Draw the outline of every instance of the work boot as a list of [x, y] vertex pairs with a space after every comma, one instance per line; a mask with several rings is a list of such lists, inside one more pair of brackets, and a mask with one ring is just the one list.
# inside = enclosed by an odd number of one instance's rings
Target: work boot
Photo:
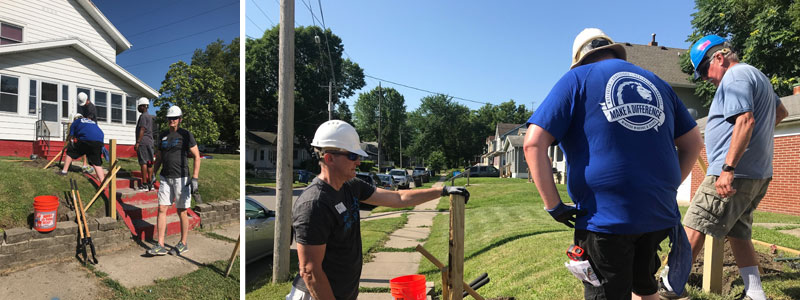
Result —
[[658, 293], [659, 299], [664, 300], [689, 300], [688, 294], [688, 290], [684, 289], [683, 293], [681, 295], [677, 295], [674, 291], [669, 291], [664, 285], [662, 279], [659, 279], [658, 286]]
[[180, 242], [175, 246], [173, 248], [170, 252], [171, 255], [175, 255], [182, 254], [188, 251], [188, 247], [184, 244], [181, 242]]
[[162, 256], [167, 254], [168, 253], [166, 249], [162, 246], [158, 244], [147, 250], [147, 254], [151, 255], [152, 256]]

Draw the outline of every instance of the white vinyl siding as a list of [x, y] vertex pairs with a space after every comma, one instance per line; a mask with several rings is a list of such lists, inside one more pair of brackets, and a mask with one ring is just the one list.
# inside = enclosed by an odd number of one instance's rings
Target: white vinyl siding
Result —
[[116, 43], [88, 13], [74, 0], [61, 1], [43, 0], [1, 0], [0, 5], [0, 22], [4, 21], [15, 25], [24, 27], [24, 42], [26, 43], [78, 37], [102, 55], [112, 61], [116, 60]]

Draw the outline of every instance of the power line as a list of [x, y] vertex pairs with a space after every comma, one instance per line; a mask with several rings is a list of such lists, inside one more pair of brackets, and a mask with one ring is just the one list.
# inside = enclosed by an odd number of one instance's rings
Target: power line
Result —
[[233, 25], [237, 25], [240, 23], [237, 21], [235, 22], [219, 26], [206, 30], [188, 35], [174, 39], [154, 44], [140, 48], [129, 50], [123, 53], [129, 53], [141, 50], [150, 48], [184, 39], [202, 34], [208, 32], [220, 29], [221, 28]]
[[247, 20], [254, 24], [262, 33], [262, 36], [265, 31], [254, 21], [248, 16], [246, 16]]
[[121, 24], [129, 22], [133, 20], [136, 20], [141, 19], [141, 15], [147, 13], [154, 11], [164, 11], [166, 8], [171, 7], [182, 2], [182, 1], [179, 0], [174, 2], [164, 3], [168, 5], [166, 5], [158, 8], [146, 8], [144, 11], [140, 12], [134, 14], [134, 16], [126, 18], [125, 20], [112, 22], [116, 24]]
[[[333, 67], [332, 56], [330, 52], [330, 48], [327, 36], [323, 31], [323, 35], [325, 38], [326, 47], [328, 55], [331, 68], [331, 78], [332, 82], [336, 83], [336, 80]], [[323, 11], [322, 12], [321, 0], [318, 0], [319, 9], [321, 18], [322, 18], [322, 23], [323, 29], [328, 30], [327, 26], [325, 25]], [[313, 17], [313, 12], [312, 15]]]
[[471, 102], [479, 104], [491, 104], [491, 103], [474, 100], [464, 98], [445, 94], [424, 89], [415, 87], [400, 83], [373, 76], [366, 74], [363, 76], [377, 80], [387, 82], [396, 85], [408, 88], [415, 90], [424, 92], [437, 95], [445, 95], [450, 97], [454, 99]]
[[133, 34], [128, 35], [128, 37], [132, 37], [136, 36], [156, 30], [162, 28], [179, 23], [200, 16], [214, 12], [224, 7], [239, 3], [239, 1], [235, 1], [229, 3], [194, 15], [184, 18], [180, 20], [169, 23], [159, 26], [140, 32]]
[[251, 1], [257, 8], [270, 22], [274, 27], [275, 23], [276, 22], [273, 22], [269, 16], [265, 13], [255, 1], [256, 0], [251, 0]]
[[128, 68], [132, 67], [151, 63], [172, 58], [186, 55], [195, 53], [192, 50], [191, 52], [187, 52], [179, 54], [166, 57], [164, 57], [156, 59], [128, 65], [122, 66], [124, 68]]

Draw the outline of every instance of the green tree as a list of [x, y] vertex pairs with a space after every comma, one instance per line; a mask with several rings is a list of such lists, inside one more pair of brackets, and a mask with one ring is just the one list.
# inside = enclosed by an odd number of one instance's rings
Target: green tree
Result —
[[[382, 88], [380, 89], [376, 88], [366, 93], [361, 93], [358, 98], [354, 106], [354, 123], [362, 141], [378, 141], [378, 135], [381, 134], [381, 151], [390, 158], [399, 162], [400, 148], [400, 135], [403, 131], [407, 118], [405, 102], [403, 95], [393, 88]], [[381, 118], [379, 123], [378, 112], [379, 105], [381, 110], [380, 114]]]
[[[739, 54], [741, 60], [757, 68], [770, 77], [772, 84], [779, 96], [791, 95], [791, 85], [800, 82], [800, 65], [796, 59], [800, 53], [800, 2], [784, 0], [695, 0], [697, 12], [693, 13], [691, 22], [694, 30], [687, 40], [690, 44], [709, 34], [716, 34], [729, 39], [733, 47]], [[705, 83], [698, 86], [695, 92], [709, 106], [715, 90], [713, 85]], [[688, 53], [682, 56], [682, 70], [690, 74], [693, 70], [688, 58]]]
[[442, 152], [442, 151], [437, 150], [431, 152], [426, 161], [428, 163], [428, 167], [435, 172], [437, 172], [446, 168], [445, 156]]
[[[344, 49], [341, 39], [329, 30], [323, 31], [318, 26], [295, 27], [295, 111], [295, 132], [301, 143], [309, 145], [315, 131], [322, 122], [327, 121], [328, 83], [335, 78], [333, 104], [343, 103], [341, 99], [348, 98], [365, 85], [363, 70], [355, 63], [342, 57]], [[277, 131], [278, 103], [279, 27], [276, 26], [265, 32], [261, 38], [246, 40], [246, 128], [253, 130]], [[316, 35], [320, 43], [316, 43]]]
[[214, 112], [235, 109], [231, 103], [225, 99], [223, 90], [224, 80], [208, 68], [189, 65], [181, 60], [171, 65], [159, 90], [161, 97], [154, 100], [154, 107], [159, 107], [156, 116], [156, 121], [159, 125], [161, 130], [165, 130], [169, 127], [166, 118], [166, 113], [169, 107], [173, 105], [179, 106], [183, 113], [183, 119], [180, 126], [192, 132], [198, 143], [205, 144], [216, 142], [220, 134], [220, 127]]
[[211, 70], [223, 80], [222, 90], [224, 99], [230, 104], [225, 106], [226, 110], [212, 112], [218, 124], [220, 133], [220, 140], [230, 145], [239, 146], [239, 122], [240, 76], [239, 63], [240, 59], [239, 50], [239, 37], [233, 39], [227, 46], [222, 40], [218, 40], [206, 46], [205, 50], [199, 49], [195, 50], [191, 62], [191, 66], [198, 66], [207, 68]]
[[416, 157], [429, 157], [432, 152], [437, 150], [443, 152], [448, 166], [462, 166], [480, 152], [473, 149], [470, 144], [474, 144], [474, 139], [470, 124], [470, 110], [465, 106], [454, 102], [451, 97], [444, 95], [435, 95], [422, 98], [420, 108], [409, 114], [408, 127], [412, 134], [412, 139], [409, 148], [410, 154]]
[[349, 107], [345, 101], [341, 101], [337, 106], [336, 110], [333, 113], [333, 118], [335, 119], [342, 120], [349, 123], [353, 124], [353, 116], [351, 111], [350, 111]]

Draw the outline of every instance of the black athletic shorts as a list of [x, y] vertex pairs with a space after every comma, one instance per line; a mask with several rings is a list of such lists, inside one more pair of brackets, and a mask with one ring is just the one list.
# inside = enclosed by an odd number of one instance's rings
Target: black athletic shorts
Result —
[[670, 229], [640, 234], [621, 235], [601, 233], [584, 230], [575, 230], [574, 242], [584, 249], [590, 263], [602, 285], [598, 288], [584, 281], [584, 299], [631, 299], [631, 292], [643, 296], [656, 293], [658, 288], [655, 274], [660, 266], [660, 261], [656, 252], [660, 249], [659, 245], [668, 235]]
[[104, 142], [94, 141], [84, 141], [80, 140], [76, 143], [70, 143], [70, 146], [67, 147], [67, 155], [73, 159], [77, 159], [84, 155], [86, 155], [89, 165], [96, 166], [102, 166], [102, 149], [104, 146]]

